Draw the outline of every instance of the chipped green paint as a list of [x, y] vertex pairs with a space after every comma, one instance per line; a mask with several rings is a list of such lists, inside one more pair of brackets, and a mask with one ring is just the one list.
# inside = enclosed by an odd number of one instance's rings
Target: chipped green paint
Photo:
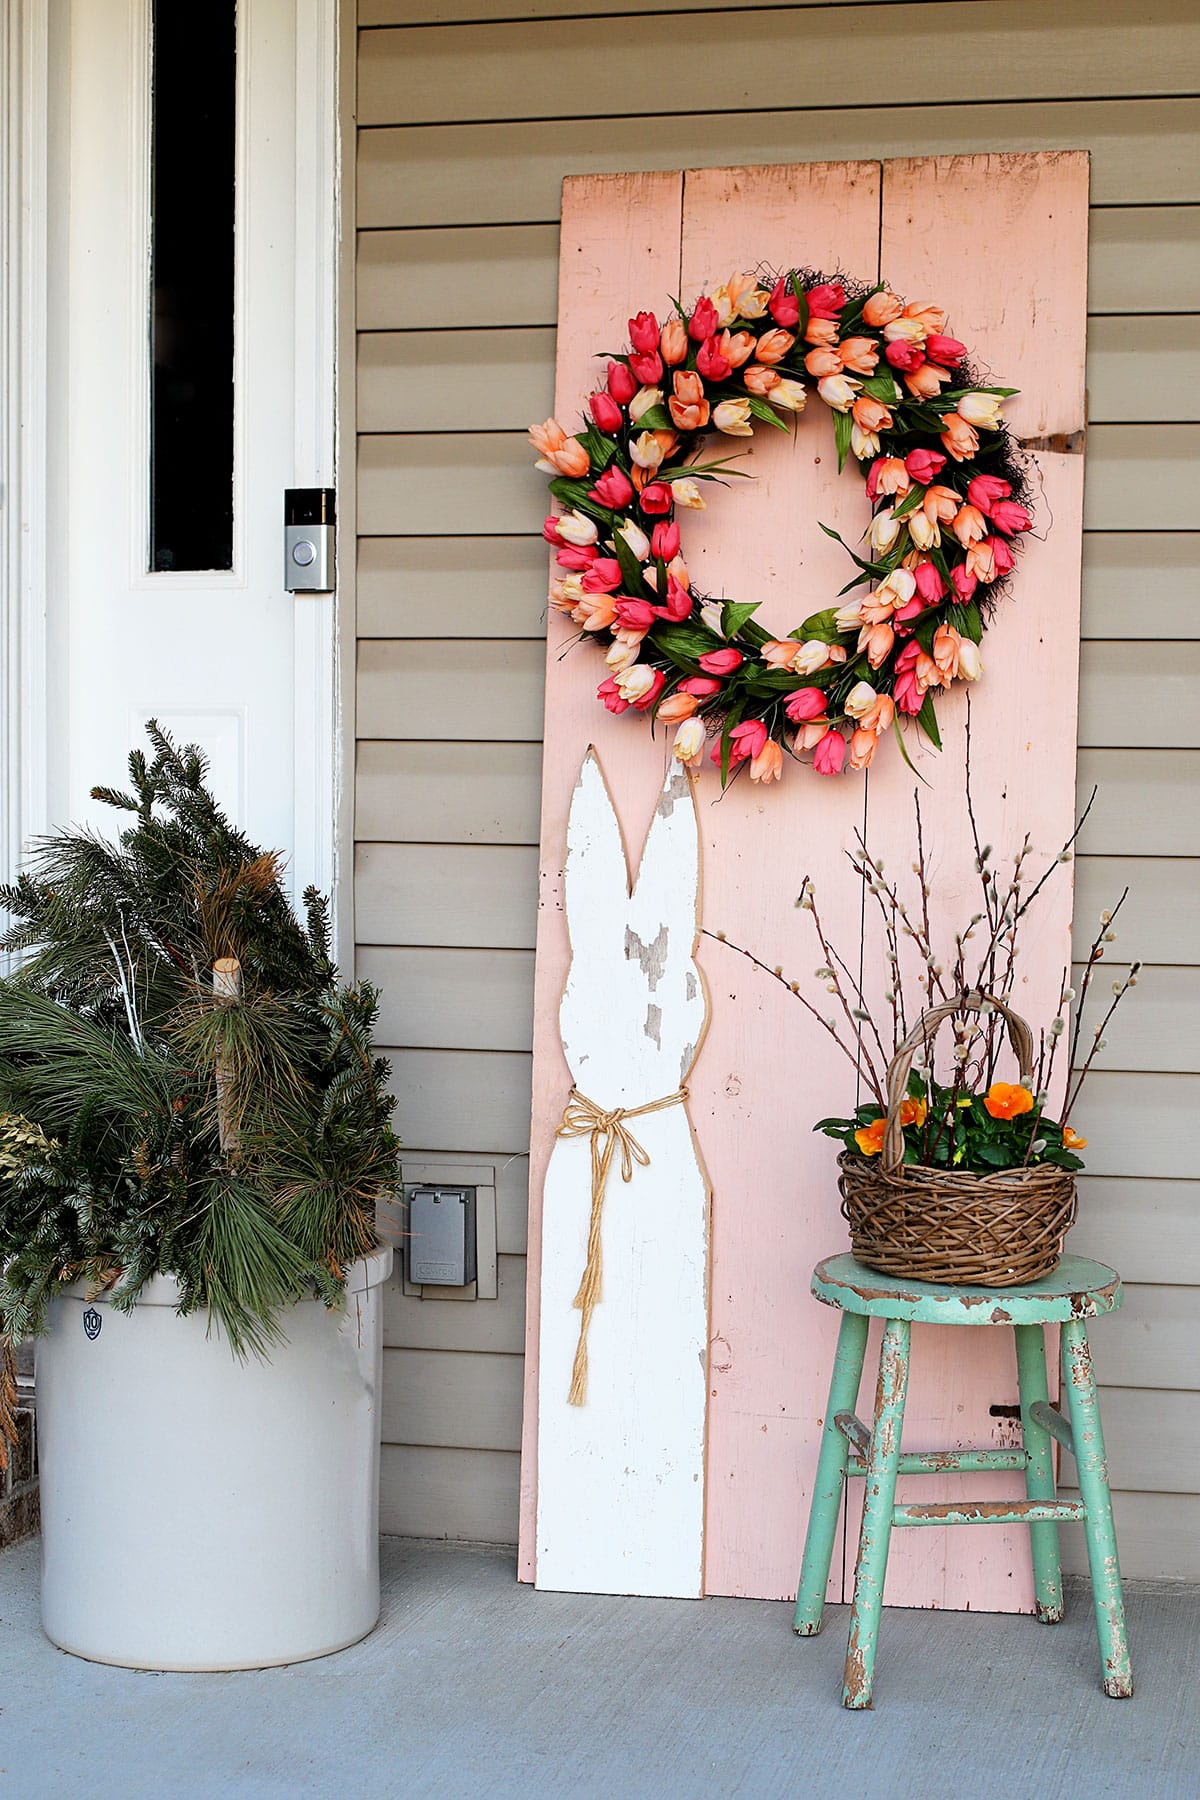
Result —
[[[871, 1707], [875, 1658], [892, 1527], [1025, 1522], [1030, 1528], [1038, 1617], [1051, 1624], [1062, 1617], [1062, 1589], [1057, 1532], [1060, 1521], [1085, 1525], [1106, 1695], [1125, 1698], [1133, 1689], [1104, 1445], [1085, 1321], [1121, 1305], [1121, 1282], [1112, 1270], [1083, 1258], [1064, 1258], [1052, 1275], [1023, 1288], [994, 1290], [915, 1283], [875, 1274], [844, 1254], [817, 1265], [811, 1288], [817, 1299], [843, 1312], [805, 1546], [793, 1629], [801, 1636], [818, 1632], [846, 1477], [862, 1477], [865, 1491], [843, 1690], [843, 1705], [854, 1710]], [[1014, 1326], [1021, 1405], [1022, 1448], [901, 1453], [911, 1323]], [[895, 1504], [898, 1474], [970, 1473], [1002, 1469], [1025, 1472], [1026, 1500]], [[872, 1315], [885, 1319], [872, 1429], [855, 1414], [869, 1319]], [[1070, 1422], [1049, 1403], [1043, 1325], [1062, 1324], [1063, 1381]], [[1080, 1501], [1059, 1500], [1055, 1484], [1052, 1439], [1058, 1439], [1077, 1460]]]

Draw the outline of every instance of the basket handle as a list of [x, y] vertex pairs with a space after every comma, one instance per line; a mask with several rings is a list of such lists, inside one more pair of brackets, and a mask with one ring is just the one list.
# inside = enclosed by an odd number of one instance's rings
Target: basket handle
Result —
[[931, 1039], [939, 1025], [947, 1018], [964, 1011], [980, 1013], [987, 1004], [1004, 1017], [1009, 1040], [1017, 1058], [1022, 1086], [1032, 1087], [1033, 1039], [1029, 1025], [1002, 1001], [991, 994], [976, 990], [961, 993], [948, 1001], [925, 1011], [893, 1057], [887, 1073], [887, 1109], [881, 1163], [884, 1170], [893, 1174], [903, 1163], [904, 1143], [900, 1115], [916, 1050]]

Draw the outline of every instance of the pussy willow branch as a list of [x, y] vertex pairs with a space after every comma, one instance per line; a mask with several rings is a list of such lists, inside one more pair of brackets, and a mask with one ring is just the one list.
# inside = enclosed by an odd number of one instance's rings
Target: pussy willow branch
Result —
[[1097, 1054], [1104, 1044], [1104, 1033], [1115, 1011], [1129, 989], [1136, 983], [1141, 967], [1140, 961], [1131, 964], [1125, 980], [1115, 987], [1114, 995], [1099, 1025], [1095, 1031], [1091, 1048], [1083, 1066], [1079, 1071], [1073, 1087], [1070, 1091], [1064, 1109], [1063, 1120], [1065, 1124], [1085, 1082]]
[[882, 1107], [886, 1104], [873, 1069], [864, 1068], [861, 1060], [842, 1040], [835, 1026], [818, 1011], [799, 990], [798, 984], [788, 980], [779, 969], [772, 968], [748, 950], [729, 939], [724, 933], [702, 928], [702, 934], [730, 948], [782, 985], [791, 995], [797, 999], [831, 1037], [841, 1052], [873, 1089], [875, 1098]]
[[1105, 940], [1129, 893], [1127, 886], [1115, 905], [1102, 920], [1096, 935], [1090, 947], [1076, 1005], [1075, 1021], [1072, 1034], [1068, 1069], [1073, 1070], [1076, 1066], [1084, 1018], [1085, 1007], [1093, 973], [1103, 958]]
[[[851, 1033], [857, 1043], [860, 1061], [865, 1063], [870, 1072], [871, 1084], [878, 1095], [882, 1090], [882, 1082], [869, 1049], [864, 1040], [862, 1020], [857, 1020], [843, 990], [837, 970], [838, 965], [845, 970], [860, 1011], [870, 1013], [861, 990], [842, 959], [829, 945], [816, 905], [813, 885], [810, 878], [805, 875], [801, 891], [808, 896], [808, 908], [825, 961], [824, 966], [830, 968], [833, 990], [845, 1016]], [[881, 1043], [880, 1052], [884, 1054]]]

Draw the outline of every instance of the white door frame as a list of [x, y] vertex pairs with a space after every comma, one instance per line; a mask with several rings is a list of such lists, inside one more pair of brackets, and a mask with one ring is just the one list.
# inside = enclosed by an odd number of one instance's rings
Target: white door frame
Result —
[[[3, 461], [0, 500], [0, 879], [13, 877], [28, 839], [65, 820], [64, 779], [49, 739], [56, 625], [48, 615], [47, 565], [62, 482], [47, 436], [47, 393], [61, 377], [61, 358], [50, 353], [65, 325], [56, 294], [54, 232], [54, 88], [61, 75], [53, 58], [69, 55], [69, 35], [54, 0], [10, 0], [0, 24], [0, 96], [5, 108], [0, 226], [6, 277], [0, 312], [0, 421]], [[297, 207], [293, 314], [296, 335], [293, 486], [335, 486], [338, 462], [336, 389], [340, 212], [339, 153], [338, 0], [295, 0], [294, 67], [280, 74], [295, 86], [294, 154], [298, 188], [312, 203]], [[336, 596], [312, 595], [295, 599], [294, 706], [295, 801], [291, 848], [295, 892], [313, 881], [339, 905], [338, 818], [341, 806]], [[352, 569], [353, 532], [344, 538]]]
[[4, 106], [3, 178], [0, 182], [0, 236], [5, 274], [0, 340], [0, 428], [3, 432], [0, 528], [0, 879], [12, 880], [18, 869], [22, 844], [48, 827], [46, 568], [48, 447], [46, 423], [47, 343], [47, 227], [49, 0], [10, 0], [0, 24], [0, 102]]

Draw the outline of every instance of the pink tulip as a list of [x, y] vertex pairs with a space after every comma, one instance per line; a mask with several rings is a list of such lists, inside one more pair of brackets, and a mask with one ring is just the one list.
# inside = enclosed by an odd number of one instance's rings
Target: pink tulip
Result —
[[615, 613], [623, 626], [644, 631], [648, 630], [654, 623], [658, 615], [656, 610], [650, 602], [641, 599], [629, 598], [618, 598], [615, 602]]
[[785, 328], [795, 327], [799, 320], [799, 304], [789, 280], [781, 276], [774, 285], [768, 304], [768, 309], [776, 324]]
[[886, 360], [892, 368], [905, 372], [914, 372], [921, 368], [926, 359], [923, 351], [917, 344], [901, 339], [887, 343], [884, 353]]
[[994, 567], [998, 578], [1008, 574], [1015, 565], [1015, 556], [1011, 546], [1003, 539], [994, 537], [989, 540], [991, 547]]
[[875, 340], [864, 336], [854, 336], [841, 341], [835, 346], [843, 367], [855, 374], [870, 376], [874, 373], [878, 364], [879, 348]]
[[720, 319], [716, 307], [711, 299], [706, 296], [701, 296], [696, 303], [688, 323], [688, 333], [694, 342], [701, 343], [714, 336], [720, 328]]
[[640, 506], [643, 513], [649, 516], [656, 516], [666, 514], [671, 510], [672, 498], [670, 486], [660, 482], [652, 482], [643, 489], [640, 498]]
[[708, 698], [720, 692], [721, 688], [721, 681], [705, 677], [692, 677], [680, 683], [680, 691], [690, 694], [700, 699]]
[[629, 366], [641, 386], [653, 387], [662, 379], [664, 365], [656, 349], [650, 352], [630, 354]]
[[891, 623], [896, 629], [898, 636], [906, 636], [913, 621], [920, 617], [925, 609], [923, 603], [919, 597], [915, 597], [892, 615]]
[[975, 594], [978, 584], [978, 577], [964, 565], [960, 564], [952, 568], [950, 573], [956, 601], [963, 604], [969, 602]]
[[946, 465], [946, 458], [941, 453], [922, 448], [918, 448], [907, 455], [905, 459], [905, 466], [913, 480], [923, 485], [928, 485]]
[[666, 602], [661, 606], [653, 609], [656, 617], [679, 623], [687, 619], [691, 615], [693, 604], [692, 599], [686, 588], [675, 577], [668, 577]]
[[699, 666], [708, 674], [718, 676], [727, 676], [740, 667], [744, 660], [742, 653], [731, 647], [726, 647], [704, 654], [698, 658]]
[[720, 352], [715, 336], [710, 336], [704, 340], [697, 353], [696, 364], [698, 372], [705, 380], [722, 381], [732, 373], [732, 365]]
[[944, 582], [935, 565], [929, 559], [922, 559], [913, 570], [918, 595], [925, 606], [935, 605], [944, 598], [947, 590]]
[[657, 719], [665, 723], [679, 723], [696, 713], [699, 703], [695, 697], [677, 690], [659, 705], [656, 715]]
[[546, 542], [553, 546], [562, 545], [564, 541], [561, 536], [559, 529], [559, 519], [557, 515], [547, 515], [543, 521], [542, 534]]
[[781, 779], [783, 768], [783, 755], [780, 745], [772, 739], [768, 739], [761, 749], [751, 760], [749, 773], [752, 782], [767, 783]]
[[925, 350], [929, 360], [944, 367], [955, 367], [966, 354], [966, 345], [956, 339], [936, 332], [928, 335], [926, 339]]
[[629, 334], [632, 347], [636, 352], [647, 353], [657, 349], [659, 340], [659, 328], [657, 320], [653, 313], [642, 311], [629, 321]]
[[817, 285], [807, 292], [810, 317], [815, 318], [836, 319], [845, 306], [846, 298], [844, 287], [839, 283], [826, 283]]
[[680, 317], [674, 316], [663, 326], [660, 338], [660, 353], [666, 366], [673, 367], [681, 364], [686, 360], [688, 348], [688, 336], [686, 324]]
[[613, 399], [620, 405], [628, 405], [637, 391], [639, 383], [625, 362], [609, 361], [607, 368], [607, 388]]
[[598, 556], [594, 547], [586, 546], [565, 545], [560, 548], [556, 558], [557, 565], [568, 570], [579, 572], [589, 569]]
[[617, 510], [626, 506], [633, 497], [634, 490], [628, 478], [615, 464], [611, 464], [589, 492], [589, 497], [604, 507]]
[[968, 501], [986, 515], [990, 514], [991, 507], [996, 501], [1008, 499], [1012, 492], [1011, 484], [999, 477], [982, 475], [974, 477], [968, 484], [967, 493]]
[[680, 533], [678, 524], [674, 522], [664, 522], [654, 526], [650, 542], [651, 554], [656, 558], [669, 562], [678, 554], [680, 546]]
[[897, 672], [894, 687], [894, 701], [899, 710], [911, 715], [919, 712], [924, 702], [925, 690], [921, 688], [913, 669]]
[[1019, 534], [1032, 528], [1032, 519], [1026, 508], [1014, 500], [1001, 500], [994, 502], [990, 510], [990, 519], [994, 527], [1009, 535]]
[[607, 392], [596, 392], [589, 397], [589, 408], [596, 424], [601, 431], [612, 434], [619, 429], [623, 421], [623, 411]]
[[[765, 724], [760, 719], [751, 719], [734, 726], [729, 734], [730, 754], [730, 764], [737, 763], [757, 755], [767, 741], [768, 735]], [[720, 748], [719, 743], [717, 747], [719, 760]]]
[[877, 734], [871, 729], [860, 727], [851, 736], [849, 747], [849, 765], [852, 770], [858, 771], [868, 767], [876, 750], [878, 742]]
[[790, 695], [785, 703], [785, 713], [792, 722], [797, 724], [814, 720], [824, 715], [826, 708], [826, 697], [821, 689], [809, 686], [797, 690]]
[[600, 684], [597, 690], [597, 696], [611, 713], [619, 715], [629, 709], [629, 703], [620, 695], [615, 679], [609, 678]]
[[619, 562], [615, 559], [601, 557], [596, 559], [582, 578], [582, 590], [587, 593], [614, 593], [621, 587], [622, 574]]
[[830, 730], [822, 738], [815, 748], [813, 766], [816, 773], [823, 775], [836, 775], [841, 772], [846, 756], [846, 739], [838, 730]]

